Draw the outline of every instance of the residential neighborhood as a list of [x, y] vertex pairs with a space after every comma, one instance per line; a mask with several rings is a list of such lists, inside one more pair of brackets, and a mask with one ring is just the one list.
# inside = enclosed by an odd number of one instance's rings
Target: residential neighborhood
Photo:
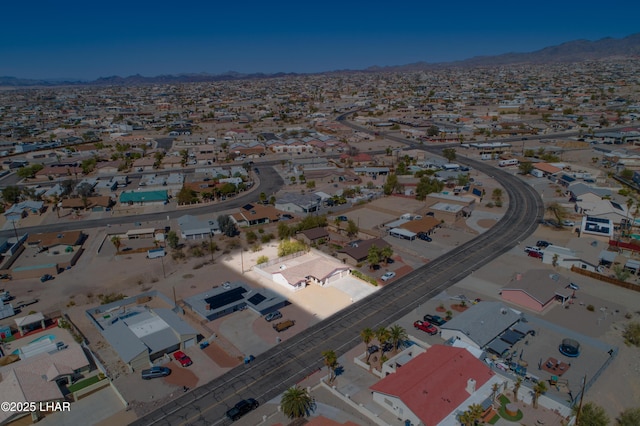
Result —
[[[242, 418], [241, 424], [289, 424], [282, 400], [295, 390], [314, 400], [308, 423], [369, 425], [576, 424], [577, 407], [599, 408], [611, 419], [640, 406], [638, 358], [640, 285], [640, 103], [636, 59], [470, 69], [284, 76], [243, 80], [129, 86], [89, 85], [0, 90], [0, 154], [3, 158], [0, 246], [3, 306], [0, 310], [0, 392], [6, 401], [69, 402], [71, 411], [2, 412], [0, 424], [61, 424], [60, 416], [75, 424], [148, 424], [153, 416], [180, 415], [183, 423], [196, 421], [189, 407], [197, 390], [208, 424]], [[215, 401], [211, 388], [230, 392]], [[269, 387], [260, 380], [280, 378]]]

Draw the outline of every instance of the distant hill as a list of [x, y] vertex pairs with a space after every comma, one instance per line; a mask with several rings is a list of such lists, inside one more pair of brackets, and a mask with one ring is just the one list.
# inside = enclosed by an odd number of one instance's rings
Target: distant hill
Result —
[[588, 60], [599, 60], [611, 58], [630, 57], [640, 57], [640, 33], [620, 39], [606, 38], [597, 41], [581, 40], [573, 41], [527, 53], [509, 53], [493, 56], [480, 56], [460, 61], [433, 64], [422, 62], [398, 66], [380, 67], [375, 66], [367, 68], [367, 71], [406, 71], [454, 66], [461, 67], [468, 67], [525, 64], [547, 64], [580, 62]]
[[[571, 41], [555, 46], [547, 47], [530, 53], [509, 53], [493, 56], [481, 56], [455, 62], [437, 63], [418, 62], [410, 64], [384, 67], [372, 66], [362, 70], [338, 70], [319, 74], [330, 74], [338, 72], [398, 72], [435, 69], [454, 66], [459, 67], [469, 67], [526, 64], [546, 64], [579, 62], [587, 60], [599, 60], [611, 58], [632, 57], [640, 57], [640, 32], [621, 39], [605, 38], [596, 41], [582, 40]], [[107, 86], [118, 85], [131, 85], [220, 81], [260, 79], [300, 75], [296, 73], [276, 73], [272, 74], [258, 73], [246, 74], [230, 71], [222, 74], [191, 73], [150, 77], [145, 77], [138, 74], [126, 77], [114, 76], [104, 77], [91, 81], [67, 80], [69, 81], [24, 79], [13, 77], [0, 77], [0, 87], [60, 86], [71, 85], [103, 85]]]

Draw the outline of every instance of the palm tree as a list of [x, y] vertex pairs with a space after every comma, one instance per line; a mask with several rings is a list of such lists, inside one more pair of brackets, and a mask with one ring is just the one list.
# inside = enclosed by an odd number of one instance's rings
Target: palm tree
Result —
[[374, 245], [372, 245], [369, 249], [367, 259], [367, 261], [369, 264], [370, 269], [374, 269], [375, 265], [378, 265], [380, 262], [379, 249]]
[[[630, 233], [631, 226], [630, 219], [631, 207], [633, 206], [634, 202], [633, 198], [629, 197], [626, 202], [627, 212], [626, 214], [625, 227], [627, 235]], [[622, 233], [624, 237], [625, 232], [623, 230]]]
[[336, 352], [332, 350], [327, 350], [321, 353], [324, 360], [324, 365], [327, 366], [329, 373], [329, 381], [328, 379], [329, 385], [333, 383], [335, 379], [335, 369], [338, 365]]
[[480, 420], [484, 411], [481, 405], [479, 404], [471, 404], [468, 408], [467, 412], [468, 411], [472, 420], [472, 424], [476, 424], [476, 422]]
[[390, 335], [389, 330], [384, 327], [379, 327], [375, 332], [377, 340], [378, 340], [381, 350], [383, 349], [384, 343], [388, 342]]
[[389, 246], [385, 247], [380, 250], [380, 255], [384, 258], [385, 264], [386, 265], [388, 264], [388, 260], [393, 256], [393, 249]]
[[60, 195], [58, 194], [54, 194], [52, 197], [52, 203], [55, 208], [57, 214], [57, 218], [60, 218], [60, 209], [58, 205], [60, 201]]
[[111, 239], [111, 241], [115, 247], [118, 253], [120, 252], [121, 242], [121, 238], [118, 236], [113, 236]]
[[539, 397], [547, 391], [547, 386], [545, 382], [541, 381], [536, 384], [534, 388], [533, 403], [533, 407], [537, 409], [538, 403], [538, 401]]
[[[579, 415], [579, 423], [576, 423], [580, 426], [605, 426], [609, 425], [610, 420], [604, 408], [592, 402], [586, 402], [580, 410], [578, 406], [574, 406], [573, 411], [575, 415]], [[627, 426], [619, 420], [618, 419], [618, 424]], [[628, 423], [631, 425], [636, 425], [639, 423]]]
[[514, 399], [516, 402], [518, 399], [518, 392], [523, 380], [522, 379], [521, 377], [518, 377], [515, 382], [514, 385], [513, 389]]
[[463, 426], [471, 426], [473, 425], [473, 421], [471, 413], [468, 411], [466, 411], [459, 415], [458, 419]]
[[284, 391], [280, 404], [283, 413], [291, 419], [298, 418], [302, 418], [310, 415], [310, 413], [315, 409], [315, 404], [313, 399], [306, 389], [302, 388], [296, 385]]
[[499, 393], [500, 385], [501, 384], [495, 383], [492, 385], [492, 389], [491, 400], [495, 402]]
[[404, 328], [397, 324], [395, 324], [389, 328], [389, 336], [393, 346], [394, 352], [395, 354], [400, 347], [404, 346], [405, 342], [408, 338], [408, 334]]
[[481, 404], [471, 404], [466, 411], [459, 415], [458, 419], [462, 425], [468, 426], [472, 426], [476, 424], [482, 417], [483, 411]]
[[370, 328], [367, 327], [361, 331], [360, 336], [362, 340], [366, 347], [366, 362], [368, 363], [370, 355], [369, 349], [369, 345], [370, 343], [373, 339], [375, 335], [374, 331]]

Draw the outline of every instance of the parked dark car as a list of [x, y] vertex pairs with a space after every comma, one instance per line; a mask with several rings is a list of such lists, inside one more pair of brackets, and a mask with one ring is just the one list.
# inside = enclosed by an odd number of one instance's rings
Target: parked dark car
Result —
[[423, 232], [419, 232], [417, 235], [418, 238], [424, 241], [431, 242], [432, 240], [432, 238], [431, 237], [426, 234], [428, 233]]
[[543, 240], [538, 240], [536, 244], [536, 247], [541, 248], [545, 248], [552, 244], [551, 243], [547, 241]]
[[437, 315], [432, 315], [428, 314], [423, 317], [423, 320], [435, 325], [440, 326], [448, 322], [441, 317]]
[[227, 417], [233, 421], [238, 420], [246, 414], [255, 409], [260, 405], [254, 398], [249, 398], [239, 402], [233, 407], [226, 412]]
[[46, 274], [42, 276], [41, 276], [40, 280], [41, 282], [45, 282], [51, 280], [55, 279], [54, 278], [51, 274]]

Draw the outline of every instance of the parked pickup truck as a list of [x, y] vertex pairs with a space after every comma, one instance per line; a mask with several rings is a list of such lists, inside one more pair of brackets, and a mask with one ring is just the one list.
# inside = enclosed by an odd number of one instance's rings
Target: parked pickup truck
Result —
[[277, 332], [281, 332], [286, 330], [295, 325], [295, 321], [291, 320], [286, 320], [273, 324], [273, 327]]
[[20, 300], [12, 304], [14, 307], [20, 309], [30, 305], [34, 304], [38, 302], [38, 299], [22, 299], [24, 300]]

